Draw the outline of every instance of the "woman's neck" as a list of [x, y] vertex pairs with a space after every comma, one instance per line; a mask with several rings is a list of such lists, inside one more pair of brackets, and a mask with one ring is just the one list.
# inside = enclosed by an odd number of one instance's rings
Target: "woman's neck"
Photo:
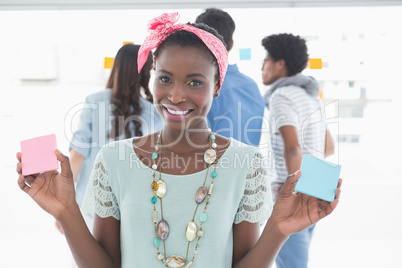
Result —
[[161, 142], [162, 148], [169, 149], [169, 150], [177, 153], [184, 152], [196, 151], [198, 149], [203, 150], [207, 147], [209, 147], [209, 139], [210, 131], [208, 128], [179, 130], [174, 129], [164, 128], [162, 132]]

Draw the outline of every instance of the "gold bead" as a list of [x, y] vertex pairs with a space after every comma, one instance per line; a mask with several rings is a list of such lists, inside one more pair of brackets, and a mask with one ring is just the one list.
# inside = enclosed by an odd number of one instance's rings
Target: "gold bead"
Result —
[[153, 181], [151, 185], [152, 190], [156, 191], [157, 190], [159, 186], [157, 182], [155, 181]]

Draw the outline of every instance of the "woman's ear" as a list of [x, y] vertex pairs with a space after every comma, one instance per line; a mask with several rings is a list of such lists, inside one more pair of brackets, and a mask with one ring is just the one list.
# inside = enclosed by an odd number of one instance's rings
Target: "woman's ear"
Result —
[[213, 97], [216, 98], [220, 95], [220, 91], [221, 87], [220, 85], [220, 81], [218, 81], [220, 80], [216, 81], [214, 93]]

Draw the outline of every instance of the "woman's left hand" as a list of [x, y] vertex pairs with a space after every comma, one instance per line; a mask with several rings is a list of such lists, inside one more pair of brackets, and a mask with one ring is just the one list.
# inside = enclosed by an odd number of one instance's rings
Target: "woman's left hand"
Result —
[[338, 204], [341, 190], [340, 189], [342, 183], [342, 179], [339, 179], [337, 188], [335, 192], [335, 200], [331, 203], [305, 194], [299, 193], [294, 191], [296, 183], [302, 173], [299, 171], [288, 177], [278, 196], [270, 220], [275, 222], [279, 232], [284, 235], [288, 235], [299, 232], [314, 224], [328, 215], [331, 214]]

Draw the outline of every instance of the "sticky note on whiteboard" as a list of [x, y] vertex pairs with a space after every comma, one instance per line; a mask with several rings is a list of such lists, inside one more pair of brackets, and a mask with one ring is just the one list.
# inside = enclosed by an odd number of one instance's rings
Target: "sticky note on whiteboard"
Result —
[[309, 68], [312, 69], [322, 69], [323, 67], [323, 63], [321, 58], [310, 58], [309, 61]]
[[42, 136], [26, 140], [21, 141], [21, 152], [22, 174], [25, 176], [42, 172], [58, 169], [58, 161], [56, 156], [55, 151], [57, 147], [56, 142], [56, 135], [52, 134], [50, 135]]
[[114, 59], [115, 58], [105, 57], [104, 60], [104, 69], [111, 69], [113, 65]]
[[334, 164], [324, 160], [305, 154], [303, 158], [300, 170], [301, 170], [301, 176], [298, 180], [295, 187], [295, 191], [303, 193], [326, 201], [333, 202], [335, 197], [335, 191], [337, 187], [338, 182], [341, 169], [341, 165]]
[[239, 54], [240, 60], [251, 60], [251, 48], [246, 48], [242, 49], [239, 49]]

